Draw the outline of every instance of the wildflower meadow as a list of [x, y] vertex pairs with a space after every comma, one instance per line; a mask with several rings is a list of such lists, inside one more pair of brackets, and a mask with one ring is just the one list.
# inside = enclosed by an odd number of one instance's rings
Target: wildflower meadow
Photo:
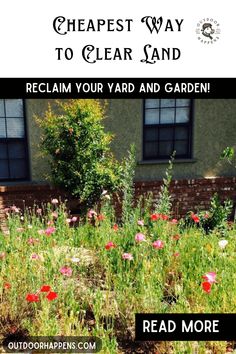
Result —
[[199, 353], [224, 353], [233, 349], [233, 343], [221, 342], [134, 342], [134, 313], [234, 313], [236, 308], [235, 224], [226, 222], [224, 229], [215, 228], [207, 234], [202, 226], [203, 220], [211, 218], [210, 211], [201, 216], [190, 212], [186, 219], [174, 219], [168, 215], [155, 212], [148, 204], [145, 208], [139, 202], [125, 222], [117, 221], [109, 196], [104, 193], [102, 202], [98, 209], [90, 209], [84, 216], [78, 217], [69, 215], [64, 204], [55, 199], [41, 208], [35, 207], [23, 212], [14, 205], [6, 210], [8, 218], [8, 230], [1, 234], [0, 243], [0, 314], [1, 322], [0, 335], [2, 340], [10, 334], [16, 334], [24, 336], [96, 336], [102, 340], [102, 353], [193, 353], [196, 346]]

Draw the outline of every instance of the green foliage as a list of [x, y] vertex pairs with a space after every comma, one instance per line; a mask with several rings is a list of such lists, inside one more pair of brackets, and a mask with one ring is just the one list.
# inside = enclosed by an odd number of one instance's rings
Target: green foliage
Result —
[[[187, 228], [180, 231], [180, 223], [174, 224], [167, 220], [150, 218], [151, 209], [146, 209], [136, 218], [143, 219], [143, 224], [138, 224], [137, 219], [124, 223], [114, 230], [114, 221], [110, 219], [110, 215], [94, 215], [95, 222], [87, 216], [74, 221], [67, 213], [64, 205], [56, 203], [43, 206], [41, 214], [36, 207], [24, 213], [14, 206], [7, 211], [9, 232], [4, 234], [0, 232], [0, 302], [1, 320], [0, 335], [3, 340], [11, 334], [15, 336], [86, 336], [102, 338], [102, 353], [115, 354], [119, 352], [131, 353], [193, 353], [196, 349], [196, 342], [177, 342], [134, 342], [135, 313], [235, 313], [236, 303], [236, 282], [235, 241], [236, 225], [232, 224], [228, 230], [227, 240], [220, 240], [216, 231], [210, 232], [206, 238], [202, 228]], [[202, 342], [197, 343], [200, 354], [210, 350], [215, 353], [226, 353], [226, 349], [233, 346], [228, 341]], [[210, 292], [206, 292], [202, 286], [208, 272], [216, 272], [216, 281], [211, 284]], [[50, 287], [50, 291], [56, 292], [57, 297], [50, 300], [47, 293], [41, 290], [43, 286]], [[38, 301], [32, 302], [27, 300], [29, 294], [38, 296]], [[141, 234], [146, 238], [138, 243], [136, 236]], [[212, 205], [213, 211], [221, 206], [215, 201]], [[162, 247], [154, 247], [156, 240], [162, 241]], [[70, 270], [70, 274], [60, 271], [66, 268]], [[123, 257], [129, 253], [130, 259]], [[51, 230], [50, 236], [46, 231]]]
[[99, 198], [103, 189], [110, 191], [114, 190], [118, 187], [119, 183], [120, 166], [110, 151], [110, 143], [112, 139], [112, 135], [104, 131], [102, 122], [105, 114], [105, 108], [98, 100], [86, 99], [78, 99], [61, 102], [57, 102], [58, 108], [62, 113], [61, 115], [57, 114], [49, 107], [43, 118], [37, 119], [42, 130], [43, 136], [42, 141], [43, 151], [51, 156], [50, 162], [53, 182], [58, 186], [63, 188], [74, 196], [79, 198], [80, 203], [90, 206], [94, 204]]
[[125, 222], [129, 219], [132, 213], [132, 207], [134, 199], [134, 187], [133, 183], [135, 174], [136, 160], [135, 144], [132, 144], [128, 153], [128, 157], [125, 158], [123, 162], [121, 189], [122, 193], [122, 221]]
[[166, 168], [165, 176], [163, 179], [163, 183], [159, 194], [159, 198], [155, 209], [157, 213], [167, 215], [169, 216], [171, 212], [171, 205], [172, 207], [171, 200], [171, 196], [169, 192], [170, 184], [172, 180], [172, 178], [173, 164], [175, 155], [175, 151], [174, 151], [169, 161], [169, 165], [167, 169]]
[[222, 203], [221, 202], [218, 195], [216, 194], [212, 197], [209, 212], [206, 214], [210, 216], [206, 218], [205, 218], [203, 223], [202, 224], [203, 227], [205, 231], [209, 233], [211, 231], [215, 229], [217, 229], [222, 232], [226, 231], [226, 226], [227, 220], [232, 210], [232, 202], [229, 200], [227, 200]]
[[[233, 205], [231, 201], [227, 200], [221, 203], [220, 199], [217, 193], [211, 198], [210, 206], [209, 210], [200, 212], [197, 214], [192, 213], [194, 212], [189, 212], [186, 218], [184, 223], [185, 227], [195, 226], [194, 224], [203, 229], [208, 234], [214, 230], [219, 232], [220, 234], [224, 235], [227, 229], [227, 221], [229, 216], [232, 211], [232, 207]], [[194, 221], [194, 217], [199, 218], [199, 222]]]
[[226, 161], [231, 165], [233, 165], [236, 169], [235, 153], [235, 151], [233, 147], [226, 147], [221, 154], [220, 159]]

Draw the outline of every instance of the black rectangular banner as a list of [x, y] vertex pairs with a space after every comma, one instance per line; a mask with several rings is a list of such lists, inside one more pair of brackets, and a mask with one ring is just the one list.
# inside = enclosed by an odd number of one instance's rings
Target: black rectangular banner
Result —
[[135, 314], [135, 333], [137, 341], [206, 341], [221, 341], [236, 340], [236, 314]]
[[82, 98], [155, 98], [157, 97], [166, 98], [236, 98], [236, 90], [233, 89], [236, 85], [236, 78], [0, 78], [0, 98]]

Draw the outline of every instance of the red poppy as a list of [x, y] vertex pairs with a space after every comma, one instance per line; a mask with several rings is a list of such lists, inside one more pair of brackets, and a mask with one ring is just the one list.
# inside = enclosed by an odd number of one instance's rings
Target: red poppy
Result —
[[113, 226], [113, 230], [116, 231], [118, 231], [119, 228], [117, 224], [114, 224]]
[[58, 296], [59, 295], [55, 292], [51, 291], [47, 294], [46, 298], [50, 301], [51, 301], [57, 298]]
[[152, 221], [157, 221], [160, 217], [160, 215], [158, 214], [154, 214], [156, 213], [152, 214], [151, 215], [150, 217]]
[[105, 249], [108, 250], [112, 248], [115, 248], [117, 246], [111, 241], [110, 241], [105, 245]]
[[163, 220], [167, 220], [170, 218], [168, 216], [164, 214], [160, 214], [160, 218]]
[[192, 213], [191, 216], [192, 220], [196, 223], [199, 223], [200, 221], [200, 219], [196, 214]]
[[29, 293], [28, 295], [27, 293], [26, 300], [29, 302], [38, 302], [39, 300], [39, 296], [37, 294], [33, 294]]
[[50, 292], [51, 291], [51, 287], [48, 285], [43, 285], [40, 290], [42, 292]]
[[180, 235], [179, 234], [175, 234], [172, 238], [174, 240], [178, 241], [180, 239]]
[[5, 289], [10, 289], [11, 288], [11, 284], [7, 282], [6, 283], [5, 282], [3, 286], [4, 288]]
[[210, 282], [206, 281], [207, 282], [204, 282], [200, 285], [202, 285], [202, 289], [207, 293], [210, 293], [211, 291], [212, 284]]
[[99, 221], [103, 221], [105, 218], [106, 217], [102, 214], [99, 214], [97, 217], [97, 218]]

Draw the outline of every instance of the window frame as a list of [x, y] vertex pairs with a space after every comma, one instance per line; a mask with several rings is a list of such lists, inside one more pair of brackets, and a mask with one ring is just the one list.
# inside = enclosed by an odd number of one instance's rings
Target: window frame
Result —
[[[193, 157], [193, 121], [194, 103], [194, 99], [190, 99], [189, 112], [189, 121], [185, 123], [171, 123], [159, 124], [161, 123], [155, 124], [145, 124], [145, 115], [146, 111], [145, 104], [146, 99], [143, 99], [142, 109], [143, 111], [143, 124], [142, 145], [142, 160], [145, 161], [158, 161], [158, 160], [162, 161], [169, 160], [170, 156], [164, 155], [158, 155], [155, 157], [149, 157], [145, 156], [145, 143], [147, 142], [145, 139], [145, 128], [157, 127], [168, 128], [173, 128], [174, 133], [173, 134], [172, 143], [176, 142], [175, 137], [175, 127], [187, 127], [188, 129], [188, 154], [184, 154], [176, 156], [175, 157], [176, 160], [182, 160], [180, 159], [187, 160], [191, 160]], [[159, 136], [159, 130], [158, 133], [158, 140], [155, 141], [159, 144], [160, 141]], [[175, 109], [179, 107], [175, 105]], [[160, 108], [156, 110], [159, 112]], [[155, 108], [148, 108], [151, 109], [157, 109]], [[159, 99], [164, 99], [162, 98], [156, 98]], [[174, 98], [175, 100], [178, 98]]]
[[[29, 159], [28, 138], [28, 133], [26, 115], [26, 108], [25, 99], [19, 98], [15, 98], [13, 99], [18, 99], [22, 100], [23, 115], [24, 129], [24, 138], [11, 138], [5, 137], [7, 138], [1, 138], [0, 136], [0, 142], [2, 143], [6, 143], [7, 145], [7, 153], [8, 169], [8, 173], [10, 176], [9, 163], [10, 160], [9, 155], [8, 142], [23, 142], [25, 154], [25, 158], [24, 158], [26, 166], [26, 176], [22, 178], [0, 178], [0, 185], [2, 182], [29, 181], [30, 179]], [[9, 99], [8, 98], [2, 98], [4, 102], [5, 119], [7, 118], [6, 115], [6, 111], [5, 100]]]

